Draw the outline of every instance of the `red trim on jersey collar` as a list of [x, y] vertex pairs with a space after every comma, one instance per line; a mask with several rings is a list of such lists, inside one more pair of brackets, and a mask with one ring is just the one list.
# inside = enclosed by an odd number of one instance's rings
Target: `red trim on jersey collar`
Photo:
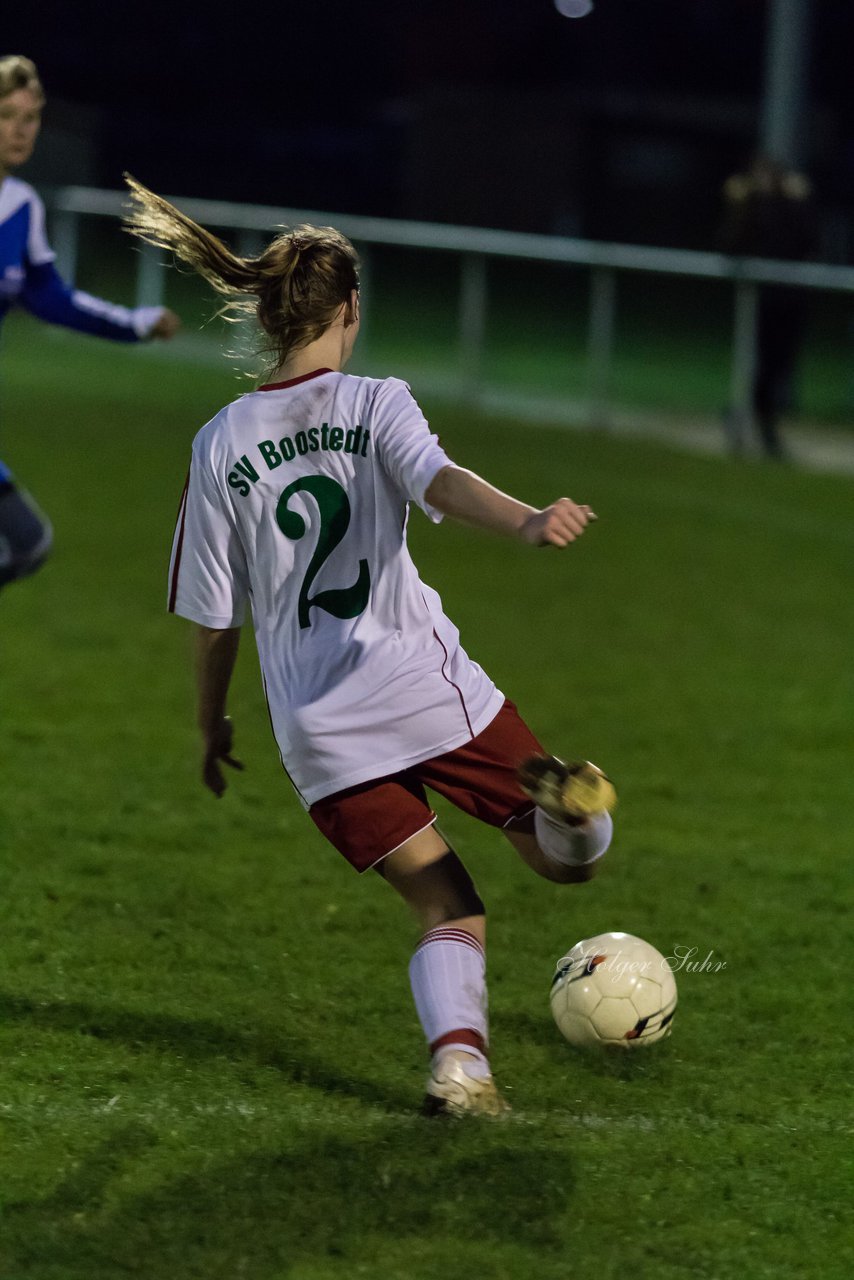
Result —
[[322, 368], [286, 381], [262, 385], [257, 389], [260, 391], [269, 391], [289, 388], [319, 376], [333, 372], [333, 370], [326, 368]]

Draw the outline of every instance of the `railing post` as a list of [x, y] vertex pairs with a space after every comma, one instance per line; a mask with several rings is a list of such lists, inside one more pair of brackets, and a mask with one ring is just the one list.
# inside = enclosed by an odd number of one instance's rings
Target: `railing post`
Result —
[[164, 252], [145, 244], [139, 249], [136, 286], [136, 306], [163, 306], [165, 287], [165, 266], [160, 255]]
[[615, 336], [616, 304], [616, 271], [611, 267], [593, 267], [591, 275], [591, 283], [588, 336], [588, 410], [590, 425], [598, 427], [607, 427], [610, 413], [609, 395]]
[[481, 386], [486, 324], [487, 286], [486, 256], [478, 253], [462, 253], [461, 258], [461, 271], [459, 313], [459, 354], [461, 385], [464, 398], [471, 401], [477, 400]]
[[730, 386], [730, 404], [726, 419], [726, 428], [729, 445], [733, 452], [743, 452], [747, 436], [753, 427], [753, 392], [756, 369], [756, 361], [758, 289], [755, 283], [738, 278], [735, 284], [733, 341]]
[[257, 258], [263, 252], [266, 241], [259, 230], [244, 228], [239, 231], [236, 242], [238, 255], [244, 258]]
[[70, 283], [74, 282], [77, 270], [80, 220], [77, 213], [59, 208], [51, 213], [51, 236], [56, 258], [57, 270]]

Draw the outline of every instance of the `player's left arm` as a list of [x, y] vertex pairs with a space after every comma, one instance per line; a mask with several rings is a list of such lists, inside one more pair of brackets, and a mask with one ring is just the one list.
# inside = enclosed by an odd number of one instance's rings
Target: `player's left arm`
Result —
[[518, 538], [532, 546], [565, 547], [577, 539], [596, 517], [589, 506], [577, 504], [568, 498], [560, 498], [543, 509], [538, 509], [502, 492], [474, 473], [454, 464], [442, 448], [406, 384], [396, 379], [387, 379], [380, 385], [374, 400], [373, 411], [375, 446], [386, 470], [406, 496], [418, 502], [432, 520], [440, 519], [444, 515], [481, 529]]
[[222, 762], [237, 770], [243, 770], [243, 763], [232, 755], [233, 733], [232, 721], [226, 714], [227, 696], [239, 648], [240, 628], [214, 629], [196, 624], [195, 663], [196, 667], [198, 724], [202, 736], [204, 749], [202, 771], [202, 781], [218, 798], [223, 794], [227, 786], [221, 767]]
[[442, 467], [431, 481], [425, 493], [426, 501], [437, 510], [450, 517], [484, 530], [519, 538], [530, 545], [565, 547], [582, 535], [586, 526], [597, 517], [589, 506], [577, 504], [568, 498], [560, 498], [542, 510], [530, 506], [499, 490], [474, 473], [454, 465]]
[[44, 321], [74, 329], [88, 334], [118, 341], [134, 342], [157, 338], [170, 339], [182, 326], [179, 317], [169, 309], [161, 306], [129, 308], [108, 302], [72, 287], [60, 275], [52, 261], [27, 264], [25, 282], [18, 300], [26, 309]]

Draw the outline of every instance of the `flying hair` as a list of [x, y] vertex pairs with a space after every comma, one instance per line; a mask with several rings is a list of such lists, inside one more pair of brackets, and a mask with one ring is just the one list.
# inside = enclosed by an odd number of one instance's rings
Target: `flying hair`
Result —
[[264, 352], [275, 361], [274, 368], [282, 364], [289, 353], [317, 339], [329, 326], [342, 306], [359, 287], [358, 256], [350, 241], [335, 228], [305, 224], [279, 234], [257, 258], [245, 258], [236, 254], [219, 238], [128, 174], [123, 175], [131, 193], [131, 206], [123, 221], [126, 231], [151, 244], [168, 250], [200, 275], [213, 289], [227, 299], [223, 312], [234, 319], [241, 314], [254, 314], [265, 336]]

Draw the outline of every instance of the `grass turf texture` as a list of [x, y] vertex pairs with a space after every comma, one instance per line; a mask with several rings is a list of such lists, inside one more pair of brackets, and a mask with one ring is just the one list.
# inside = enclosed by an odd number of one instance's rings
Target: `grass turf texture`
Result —
[[[218, 803], [198, 785], [187, 625], [164, 615], [164, 566], [192, 433], [238, 387], [232, 375], [20, 325], [4, 353], [3, 452], [55, 521], [57, 553], [39, 576], [1, 595], [3, 760], [0, 1033], [0, 1277], [49, 1280], [114, 1280], [115, 1276], [271, 1280], [432, 1280], [463, 1273], [527, 1280], [850, 1277], [850, 1130], [839, 1088], [849, 1074], [849, 971], [844, 959], [850, 909], [851, 528], [849, 480], [680, 455], [606, 436], [534, 429], [441, 410], [432, 417], [453, 456], [535, 503], [566, 493], [595, 504], [601, 523], [560, 557], [413, 517], [410, 540], [423, 576], [440, 590], [470, 652], [487, 667], [551, 749], [589, 755], [613, 773], [621, 796], [616, 844], [592, 885], [562, 889], [534, 879], [496, 834], [443, 807], [442, 825], [473, 871], [490, 910], [490, 989], [495, 1068], [515, 1107], [508, 1124], [445, 1126], [418, 1117], [424, 1053], [405, 977], [415, 929], [388, 889], [371, 875], [357, 879], [312, 828], [278, 769], [249, 633], [237, 671], [232, 705], [245, 772]], [[578, 938], [618, 927], [726, 964], [719, 972], [677, 973], [681, 999], [672, 1040], [625, 1060], [581, 1056], [561, 1042], [546, 999], [554, 962]]]

